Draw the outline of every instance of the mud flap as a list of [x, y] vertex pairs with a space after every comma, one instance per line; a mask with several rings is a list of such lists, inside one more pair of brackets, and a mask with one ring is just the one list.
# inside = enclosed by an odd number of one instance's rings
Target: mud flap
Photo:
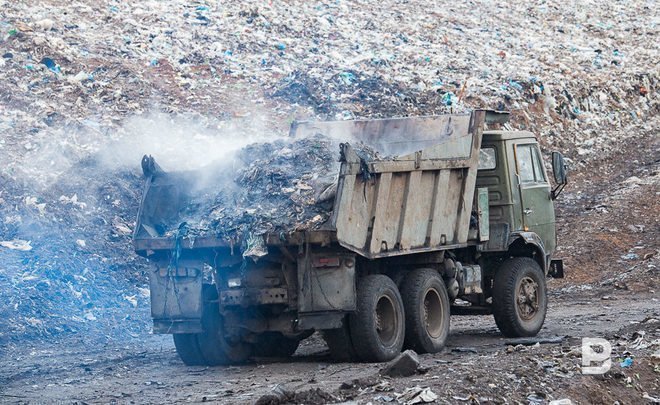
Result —
[[548, 272], [548, 276], [554, 278], [564, 278], [564, 275], [563, 260], [559, 259], [554, 259], [556, 260], [551, 260], [550, 264], [550, 268]]
[[202, 294], [202, 263], [179, 261], [178, 266], [174, 267], [167, 264], [157, 264], [156, 269], [149, 274], [151, 301], [151, 309], [153, 321], [153, 333], [169, 334], [178, 333], [202, 333], [202, 325], [201, 321], [203, 301]]
[[[356, 307], [355, 272], [355, 254], [332, 252], [322, 254], [308, 252], [303, 259], [298, 261], [298, 309], [300, 313], [317, 312], [341, 312], [341, 313], [354, 311]], [[336, 326], [328, 326], [332, 328]]]

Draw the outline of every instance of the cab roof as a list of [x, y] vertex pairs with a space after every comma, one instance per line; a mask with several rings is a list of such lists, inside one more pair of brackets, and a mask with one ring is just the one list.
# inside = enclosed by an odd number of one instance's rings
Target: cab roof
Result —
[[526, 131], [516, 131], [494, 130], [485, 130], [483, 133], [484, 140], [495, 141], [526, 138], [531, 138], [536, 140], [536, 136], [532, 132]]

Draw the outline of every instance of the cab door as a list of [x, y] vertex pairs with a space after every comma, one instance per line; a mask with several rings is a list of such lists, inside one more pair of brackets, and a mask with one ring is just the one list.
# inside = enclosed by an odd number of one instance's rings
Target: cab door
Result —
[[551, 188], [544, 168], [539, 149], [537, 143], [527, 143], [523, 142], [514, 145], [515, 150], [516, 170], [521, 200], [522, 230], [535, 232], [543, 241], [546, 253], [550, 254], [554, 251], [556, 243], [555, 234], [555, 217], [551, 194]]

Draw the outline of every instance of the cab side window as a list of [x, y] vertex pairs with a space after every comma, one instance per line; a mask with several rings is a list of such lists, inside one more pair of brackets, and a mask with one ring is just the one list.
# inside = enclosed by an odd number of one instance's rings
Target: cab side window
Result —
[[522, 183], [534, 183], [532, 182], [541, 183], [546, 182], [538, 150], [533, 143], [526, 145], [517, 145], [516, 152], [519, 174]]

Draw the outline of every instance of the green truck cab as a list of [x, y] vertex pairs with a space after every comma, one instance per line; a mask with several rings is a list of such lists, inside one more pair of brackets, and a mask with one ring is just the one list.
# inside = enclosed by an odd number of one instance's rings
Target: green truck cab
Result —
[[[490, 240], [483, 252], [500, 252], [512, 249], [527, 249], [545, 272], [560, 276], [557, 272], [562, 270], [560, 261], [555, 261], [555, 267], [551, 269], [552, 257], [557, 244], [555, 225], [555, 215], [553, 202], [561, 188], [553, 189], [544, 164], [537, 139], [533, 133], [521, 131], [484, 131], [480, 155], [479, 169], [476, 183], [478, 188], [488, 188]], [[566, 183], [565, 167], [562, 156], [555, 151], [552, 158], [555, 165], [553, 173], [557, 172], [556, 181], [560, 188]]]

